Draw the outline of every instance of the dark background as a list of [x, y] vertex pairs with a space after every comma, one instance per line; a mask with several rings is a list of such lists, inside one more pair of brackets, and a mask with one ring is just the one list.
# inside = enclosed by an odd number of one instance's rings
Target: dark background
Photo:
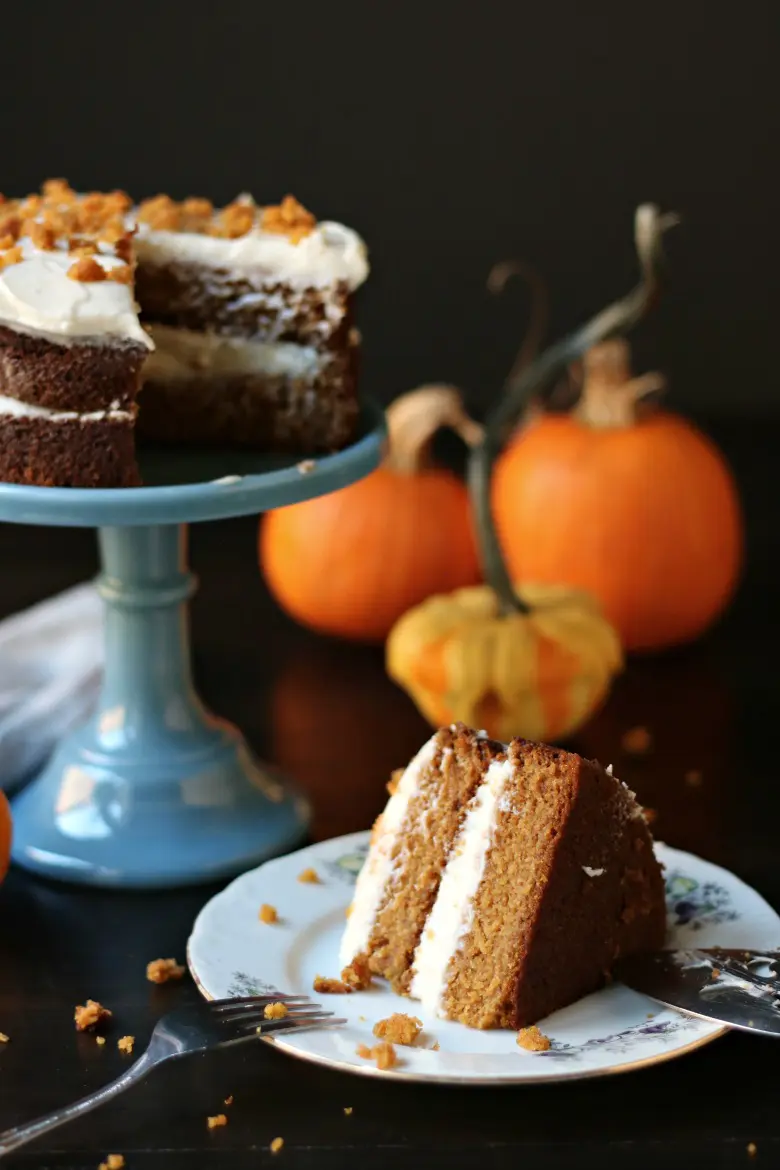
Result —
[[385, 400], [425, 379], [448, 379], [465, 387], [477, 407], [496, 393], [524, 330], [528, 300], [519, 286], [497, 302], [484, 289], [491, 264], [508, 256], [524, 256], [544, 273], [552, 290], [554, 335], [576, 324], [633, 283], [632, 212], [638, 201], [654, 200], [683, 214], [683, 224], [668, 242], [674, 283], [642, 343], [637, 364], [661, 367], [671, 376], [673, 404], [698, 416], [778, 413], [774, 356], [778, 223], [774, 157], [780, 133], [777, 94], [777, 0], [719, 3], [588, 0], [532, 4], [509, 0], [355, 2], [275, 4], [258, 1], [142, 3], [2, 4], [1, 191], [25, 194], [47, 176], [64, 176], [81, 189], [122, 186], [134, 195], [199, 193], [225, 202], [244, 189], [271, 203], [290, 190], [321, 217], [338, 218], [360, 230], [370, 245], [374, 273], [361, 298], [360, 321], [365, 337], [365, 388]]

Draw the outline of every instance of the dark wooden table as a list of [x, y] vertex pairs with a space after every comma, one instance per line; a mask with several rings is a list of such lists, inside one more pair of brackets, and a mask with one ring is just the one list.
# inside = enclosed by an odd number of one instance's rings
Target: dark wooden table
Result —
[[[176, 1063], [98, 1113], [54, 1134], [7, 1164], [61, 1170], [94, 1170], [108, 1152], [123, 1152], [129, 1170], [234, 1170], [269, 1165], [336, 1170], [345, 1167], [540, 1167], [716, 1167], [749, 1165], [748, 1142], [757, 1143], [757, 1165], [780, 1165], [778, 1048], [770, 1041], [733, 1034], [683, 1059], [625, 1076], [551, 1086], [478, 1090], [395, 1085], [328, 1072], [254, 1045]], [[657, 810], [657, 836], [731, 868], [780, 908], [775, 744], [780, 713], [780, 576], [775, 513], [780, 425], [742, 423], [709, 428], [733, 460], [748, 516], [748, 567], [742, 591], [727, 620], [703, 642], [685, 651], [631, 662], [604, 711], [575, 740], [576, 749], [612, 762], [646, 805]], [[240, 723], [259, 752], [297, 776], [314, 799], [316, 839], [366, 827], [382, 805], [387, 774], [417, 749], [427, 730], [411, 705], [384, 677], [380, 652], [319, 639], [293, 626], [271, 603], [256, 568], [254, 520], [200, 526], [192, 532], [192, 559], [202, 583], [193, 614], [196, 667], [204, 696], [222, 713]], [[191, 981], [157, 988], [144, 980], [145, 963], [158, 956], [183, 957], [192, 920], [213, 887], [152, 895], [97, 892], [40, 881], [14, 870], [0, 891], [0, 1029], [12, 1037], [0, 1050], [0, 1130], [74, 1099], [118, 1075], [124, 1061], [111, 1041], [102, 1048], [73, 1030], [72, 1006], [92, 996], [114, 1009], [116, 1035], [134, 1034], [140, 1050], [160, 1013], [197, 996]], [[0, 617], [90, 574], [96, 566], [92, 533], [0, 527]], [[655, 747], [646, 758], [629, 760], [620, 751], [621, 734], [635, 724], [650, 729]], [[205, 1118], [233, 1094], [228, 1127], [207, 1133]], [[279, 1134], [286, 1141], [280, 1155], [271, 1155], [268, 1144]], [[702, 770], [699, 788], [684, 783], [690, 769]]]

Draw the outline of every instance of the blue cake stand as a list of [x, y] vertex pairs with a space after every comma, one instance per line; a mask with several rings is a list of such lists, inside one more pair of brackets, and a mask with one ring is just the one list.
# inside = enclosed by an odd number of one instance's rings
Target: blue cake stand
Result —
[[253, 758], [238, 730], [204, 709], [191, 678], [187, 606], [196, 584], [186, 565], [186, 524], [260, 512], [330, 493], [365, 476], [378, 465], [384, 440], [384, 419], [378, 407], [365, 406], [357, 441], [346, 450], [307, 463], [239, 452], [168, 449], [140, 451], [144, 487], [129, 489], [72, 489], [0, 485], [0, 520], [28, 524], [98, 528], [102, 567], [97, 583], [105, 608], [105, 673], [97, 713], [83, 728], [62, 743], [42, 773], [13, 799], [14, 831], [13, 860], [22, 867], [50, 877], [94, 885], [128, 888], [179, 886], [231, 875], [292, 847], [306, 833], [309, 805], [293, 785]]

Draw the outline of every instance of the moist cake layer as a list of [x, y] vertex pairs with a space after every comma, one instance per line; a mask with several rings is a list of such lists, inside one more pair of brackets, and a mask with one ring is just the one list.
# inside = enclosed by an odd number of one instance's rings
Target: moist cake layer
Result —
[[85, 487], [133, 487], [140, 482], [135, 463], [133, 429], [130, 415], [99, 415], [83, 418], [68, 416], [50, 417], [18, 415], [7, 411], [8, 400], [0, 399], [0, 482], [46, 486]]

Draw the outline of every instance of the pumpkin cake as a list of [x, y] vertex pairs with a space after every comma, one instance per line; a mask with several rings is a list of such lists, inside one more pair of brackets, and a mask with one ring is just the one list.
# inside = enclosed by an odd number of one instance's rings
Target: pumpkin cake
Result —
[[410, 763], [373, 830], [370, 850], [359, 877], [341, 948], [342, 963], [364, 962], [398, 992], [418, 1000], [434, 1014], [480, 1028], [527, 1026], [601, 986], [618, 956], [662, 947], [665, 934], [664, 885], [647, 826], [634, 794], [608, 770], [571, 752], [518, 739], [505, 746], [459, 724], [439, 730]]
[[290, 195], [277, 206], [259, 207], [246, 195], [221, 210], [202, 198], [176, 202], [162, 195], [134, 207], [125, 193], [77, 195], [63, 180], [52, 180], [37, 194], [22, 200], [0, 200], [0, 481], [63, 486], [129, 486], [139, 483], [134, 441], [137, 430], [156, 441], [247, 446], [261, 450], [307, 454], [339, 449], [352, 439], [358, 418], [357, 375], [358, 335], [352, 325], [352, 295], [368, 274], [365, 246], [355, 233], [340, 224], [318, 221]]

